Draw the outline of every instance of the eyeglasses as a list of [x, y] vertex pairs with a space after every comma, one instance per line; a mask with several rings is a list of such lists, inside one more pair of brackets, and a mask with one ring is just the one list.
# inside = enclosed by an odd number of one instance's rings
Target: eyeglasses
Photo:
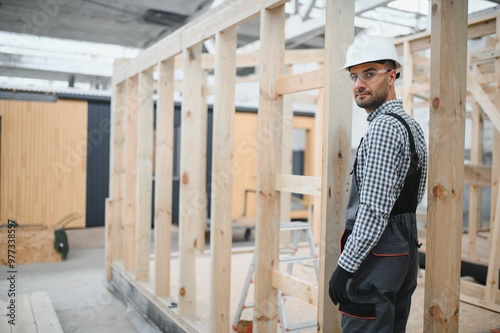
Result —
[[391, 71], [394, 69], [386, 69], [382, 70], [369, 70], [364, 72], [358, 73], [351, 73], [349, 76], [351, 81], [353, 85], [357, 84], [358, 78], [360, 78], [363, 82], [367, 83], [369, 82], [379, 74], [386, 73]]

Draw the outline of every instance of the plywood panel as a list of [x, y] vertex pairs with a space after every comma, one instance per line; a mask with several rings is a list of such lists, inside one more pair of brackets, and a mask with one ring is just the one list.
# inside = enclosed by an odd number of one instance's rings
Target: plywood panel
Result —
[[21, 225], [41, 225], [52, 228], [65, 218], [72, 221], [65, 227], [85, 227], [86, 173], [87, 147], [87, 101], [59, 100], [54, 103], [26, 101], [15, 101], [1, 100], [0, 105], [0, 113], [2, 117], [1, 142], [1, 183], [0, 191], [1, 199], [0, 224], [6, 224], [9, 217]]

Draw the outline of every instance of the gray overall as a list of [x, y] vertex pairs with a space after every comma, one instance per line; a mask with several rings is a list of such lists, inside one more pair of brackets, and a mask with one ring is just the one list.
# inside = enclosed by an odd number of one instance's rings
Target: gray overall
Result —
[[[411, 297], [417, 285], [418, 265], [418, 241], [415, 211], [418, 203], [417, 196], [422, 171], [418, 166], [418, 158], [416, 153], [412, 134], [405, 121], [396, 117], [406, 126], [409, 135], [412, 160], [402, 191], [392, 209], [387, 226], [377, 244], [371, 251], [354, 274], [353, 280], [349, 287], [348, 294], [352, 302], [348, 305], [341, 305], [339, 309], [342, 314], [341, 324], [344, 333], [370, 332], [383, 333], [395, 333], [404, 332], [410, 311]], [[346, 229], [341, 240], [341, 251], [353, 229], [359, 204], [359, 198], [358, 185], [356, 179], [356, 159], [353, 170], [350, 196], [346, 215]]]

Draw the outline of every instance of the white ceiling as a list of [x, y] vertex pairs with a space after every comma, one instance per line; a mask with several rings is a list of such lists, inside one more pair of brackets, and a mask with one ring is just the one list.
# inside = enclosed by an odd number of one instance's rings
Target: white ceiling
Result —
[[[82, 87], [86, 84], [91, 89], [109, 89], [112, 62], [116, 58], [133, 56], [222, 1], [218, 0], [15, 0], [0, 0], [0, 84], [25, 81], [29, 84], [47, 84], [53, 81], [68, 86]], [[373, 28], [374, 23], [385, 33], [392, 36], [410, 34], [426, 28], [428, 15], [405, 9], [404, 3], [417, 4], [427, 10], [428, 0], [356, 0], [356, 31]], [[287, 48], [314, 48], [323, 47], [323, 29], [324, 25], [323, 0], [291, 0], [287, 6], [288, 17], [286, 26]], [[259, 22], [257, 18], [242, 25], [238, 32], [238, 45], [253, 49], [258, 49]], [[500, 0], [469, 0], [469, 4], [476, 4], [479, 10], [499, 10]], [[206, 51], [210, 51], [210, 44], [206, 43]], [[44, 81], [29, 81], [25, 79], [35, 79]]]

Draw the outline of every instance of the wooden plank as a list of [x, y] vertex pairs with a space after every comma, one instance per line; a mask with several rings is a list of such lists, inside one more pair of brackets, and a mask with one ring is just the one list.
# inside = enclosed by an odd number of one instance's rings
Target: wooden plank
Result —
[[500, 110], [496, 106], [494, 102], [490, 99], [488, 95], [479, 84], [477, 81], [476, 76], [469, 74], [468, 76], [467, 85], [468, 89], [474, 97], [477, 102], [482, 108], [485, 113], [493, 124], [496, 130], [500, 130]]
[[287, 94], [305, 91], [322, 88], [324, 84], [324, 72], [320, 70], [315, 70], [317, 71], [313, 71], [299, 74], [284, 76], [278, 79], [276, 83], [277, 89], [278, 94]]
[[491, 177], [492, 170], [491, 166], [480, 165], [464, 164], [464, 185], [469, 185], [482, 186], [487, 187], [491, 185], [492, 175]]
[[107, 281], [111, 281], [111, 266], [113, 259], [113, 254], [114, 242], [118, 240], [113, 239], [113, 230], [116, 225], [113, 220], [113, 207], [111, 198], [106, 198], [105, 201], [105, 273]]
[[[110, 165], [110, 196], [113, 201], [112, 224], [112, 230], [113, 245], [111, 253], [112, 260], [124, 259], [122, 244], [124, 240], [124, 236], [122, 230], [124, 226], [124, 206], [125, 202], [124, 198], [126, 186], [125, 161], [126, 154], [125, 149], [125, 145], [127, 122], [125, 117], [127, 108], [127, 84], [123, 83], [114, 86], [113, 94], [111, 104]], [[118, 65], [115, 61], [114, 68]]]
[[[324, 97], [324, 89], [319, 89], [318, 91], [317, 108], [314, 125], [314, 137], [310, 146], [308, 144], [308, 151], [312, 150], [313, 170], [312, 175], [319, 177], [322, 177], [322, 167], [323, 145], [323, 135]], [[314, 196], [310, 209], [312, 229], [315, 245], [319, 246], [320, 242], [321, 226], [321, 210], [322, 196]], [[324, 64], [320, 64], [320, 69], [324, 69]]]
[[318, 306], [318, 287], [306, 281], [302, 280], [295, 276], [279, 271], [274, 271], [272, 276], [273, 280], [272, 283], [274, 288], [278, 289], [285, 293], [289, 294], [311, 304], [311, 305]]
[[[471, 163], [478, 164], [482, 163], [484, 146], [484, 126], [482, 112], [477, 102], [473, 102], [471, 119], [472, 125], [471, 152]], [[482, 222], [482, 187], [475, 185], [470, 185], [469, 204], [469, 234], [475, 236], [477, 233], [478, 228], [481, 228]], [[476, 237], [469, 237], [469, 257], [474, 258], [476, 255]], [[464, 184], [467, 185], [467, 172], [464, 168]], [[491, 182], [491, 168], [489, 173], [490, 177], [487, 183]]]
[[495, 219], [491, 231], [491, 240], [489, 258], [488, 270], [486, 284], [486, 289], [485, 294], [484, 301], [487, 305], [491, 305], [495, 303], [495, 297], [500, 285], [499, 279], [500, 259], [500, 187], [498, 187], [496, 199], [496, 210]]
[[21, 294], [16, 296], [16, 324], [11, 327], [12, 333], [37, 333], [37, 330], [29, 295], [27, 294]]
[[235, 114], [235, 92], [237, 32], [236, 27], [217, 33], [216, 38], [215, 94], [213, 118], [212, 188], [212, 197], [217, 199], [211, 201], [211, 265], [211, 328], [213, 332], [227, 332], [230, 326], [231, 258], [232, 236], [232, 207], [233, 169], [234, 122]]
[[138, 281], [148, 281], [150, 269], [151, 235], [152, 180], [153, 170], [153, 120], [154, 116], [153, 95], [154, 91], [153, 86], [153, 66], [139, 74], [139, 98], [138, 121], [137, 135], [138, 139], [137, 148], [137, 177], [136, 200], [137, 208], [135, 218], [136, 234], [135, 232], [136, 251], [135, 276]]
[[[500, 188], [500, 128], [496, 128], [493, 132], [494, 132], [492, 153], [493, 157], [492, 166], [492, 174], [491, 191], [492, 195], [491, 202], [491, 223], [490, 228], [494, 228], [493, 227], [494, 222], [498, 220], [497, 211], [498, 213], [498, 207], [495, 207], [498, 200], [496, 196]], [[500, 58], [496, 58], [495, 63], [495, 67], [494, 71], [495, 75], [495, 105], [497, 110], [500, 110]], [[500, 15], [497, 15], [496, 20], [497, 23], [496, 28], [496, 41], [495, 45], [498, 50], [500, 47]]]
[[[208, 70], [202, 70], [201, 80], [202, 90], [202, 94], [200, 97], [200, 104], [201, 112], [199, 120], [200, 124], [200, 139], [203, 141], [200, 144], [200, 152], [201, 156], [200, 163], [198, 167], [200, 175], [200, 184], [206, 184], [207, 162], [207, 144], [202, 143], [207, 139], [208, 115], [208, 104], [207, 100], [208, 92]], [[199, 232], [199, 236], [197, 244], [197, 249], [200, 254], [203, 254], [205, 250], [206, 240], [205, 238], [208, 214], [205, 214], [199, 218], [199, 224], [198, 228]], [[201, 191], [202, 195], [199, 196], [198, 203], [201, 207], [207, 207], [207, 201], [206, 188], [202, 186]]]
[[411, 53], [410, 44], [408, 40], [403, 43], [403, 56], [404, 60], [403, 73], [403, 105], [404, 109], [411, 115], [413, 115], [413, 96], [410, 91], [413, 86], [413, 54]]
[[[293, 160], [293, 149], [292, 145], [293, 139], [293, 104], [291, 95], [289, 94], [283, 96], [283, 115], [282, 144], [281, 142], [282, 150], [282, 165], [281, 173], [286, 174], [292, 174]], [[280, 202], [280, 221], [284, 222], [289, 221], [292, 208], [291, 205], [291, 192], [282, 192], [280, 195], [281, 204]], [[280, 238], [283, 247], [290, 247], [290, 240], [291, 232], [280, 232]], [[289, 65], [286, 65], [284, 74], [289, 75], [293, 72], [293, 66]]]
[[56, 313], [52, 305], [52, 303], [48, 295], [44, 290], [39, 292], [35, 292], [30, 295], [31, 306], [33, 311], [34, 319], [36, 323], [37, 331], [39, 333], [63, 333], [63, 331]]
[[289, 0], [265, 0], [259, 1], [237, 0], [224, 1], [225, 2], [200, 16], [153, 45], [132, 60], [129, 61], [113, 73], [113, 81], [117, 83], [121, 82], [145, 69], [155, 65], [160, 62], [182, 52], [183, 50], [203, 41], [213, 36], [218, 32], [237, 25], [249, 20], [258, 14], [262, 9], [286, 3]]
[[172, 204], [173, 155], [174, 139], [174, 62], [172, 58], [160, 63], [159, 68], [158, 97], [157, 108], [156, 133], [155, 194], [155, 293], [158, 296], [169, 296], [170, 292], [170, 266], [171, 244]]
[[277, 191], [292, 193], [304, 194], [315, 195], [321, 195], [321, 177], [313, 176], [304, 176], [284, 174], [276, 174], [275, 186]]
[[[285, 65], [301, 63], [316, 63], [324, 61], [324, 49], [294, 49], [294, 50], [285, 50], [284, 61]], [[259, 64], [259, 52], [249, 52], [247, 53], [237, 53], [236, 58], [236, 68], [253, 67], [257, 67]], [[215, 55], [204, 53], [206, 54], [202, 54], [201, 67], [203, 69], [213, 69], [215, 65]], [[175, 58], [175, 69], [183, 69], [183, 60], [181, 55], [177, 55]], [[254, 76], [255, 80], [258, 80], [258, 77]]]
[[284, 5], [277, 8], [262, 10], [260, 18], [261, 61], [259, 69], [260, 77], [258, 145], [257, 205], [256, 246], [255, 259], [254, 310], [253, 314], [254, 332], [272, 332], [276, 330], [278, 314], [277, 310], [277, 290], [272, 287], [272, 273], [278, 266], [280, 211], [280, 193], [275, 190], [275, 175], [281, 171], [282, 157], [281, 153], [283, 112], [283, 97], [277, 93], [276, 81], [283, 74], [283, 63], [285, 43], [284, 34], [285, 11]]
[[499, 313], [500, 315], [500, 306], [493, 303], [487, 303], [482, 300], [467, 295], [461, 294], [460, 296], [460, 300], [465, 303], [466, 303], [479, 307], [495, 312]]
[[203, 200], [199, 197], [205, 195], [205, 184], [201, 183], [201, 175], [198, 167], [202, 163], [201, 159], [202, 143], [205, 144], [205, 138], [201, 137], [201, 124], [202, 114], [201, 105], [202, 87], [201, 54], [201, 43], [191, 48], [185, 49], [183, 53], [185, 67], [184, 74], [181, 115], [182, 126], [181, 131], [180, 185], [179, 202], [179, 259], [181, 263], [179, 272], [180, 276], [179, 295], [179, 312], [182, 316], [195, 317], [196, 297], [196, 252], [199, 233], [200, 220], [205, 217], [205, 206], [201, 204]]
[[318, 314], [318, 332], [328, 333], [341, 332], [340, 323], [340, 315], [328, 295], [328, 282], [338, 262], [339, 240], [343, 232], [345, 224], [345, 215], [348, 199], [351, 146], [352, 116], [350, 112], [345, 112], [352, 109], [352, 96], [351, 85], [347, 73], [337, 71], [345, 64], [345, 51], [354, 39], [354, 1], [328, 0], [326, 4], [325, 45], [325, 69], [323, 132], [322, 198], [321, 207], [321, 228], [319, 256], [320, 260]]
[[135, 225], [137, 217], [136, 213], [137, 209], [136, 194], [137, 196], [137, 152], [138, 140], [137, 136], [138, 132], [139, 92], [138, 84], [139, 76], [137, 75], [127, 79], [127, 95], [125, 112], [123, 117], [125, 130], [124, 145], [124, 157], [125, 161], [123, 165], [124, 173], [124, 203], [122, 206], [122, 215], [124, 227], [123, 230], [123, 244], [122, 248], [123, 252], [124, 267], [126, 271], [136, 271], [136, 227]]
[[[428, 182], [429, 188], [424, 311], [424, 332], [457, 332], [459, 321], [459, 301], [462, 221], [463, 207], [463, 177], [465, 114], [467, 55], [467, 2], [454, 2], [438, 0], [433, 2], [432, 13], [430, 118], [429, 123], [429, 159]], [[450, 87], [449, 82], [456, 82]], [[452, 150], [448, 147], [456, 147]]]

